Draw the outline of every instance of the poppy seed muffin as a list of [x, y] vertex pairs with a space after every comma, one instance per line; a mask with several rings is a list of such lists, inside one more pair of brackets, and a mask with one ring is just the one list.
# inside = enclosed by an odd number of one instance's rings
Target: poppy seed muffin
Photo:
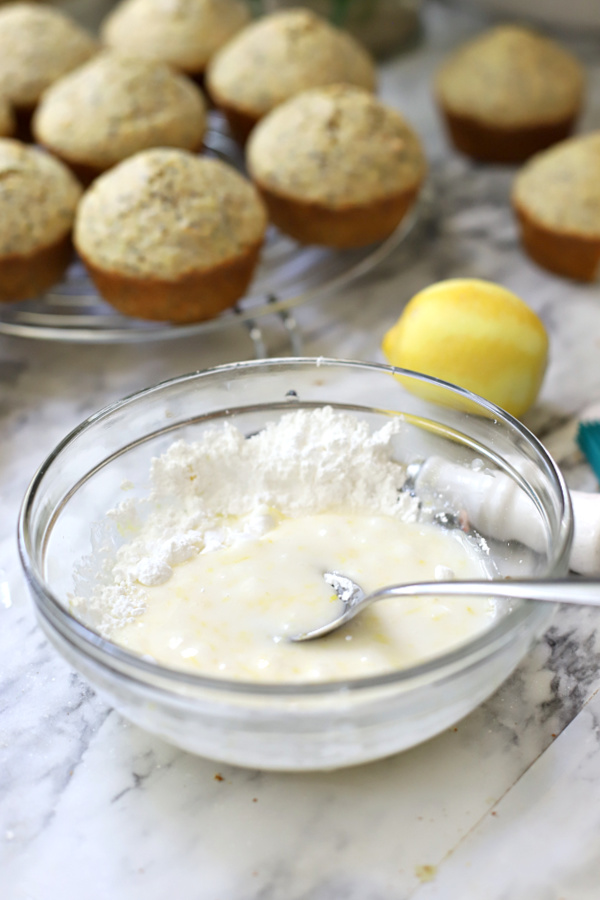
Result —
[[137, 154], [98, 178], [85, 194], [78, 208], [74, 236], [75, 245], [101, 295], [121, 312], [135, 317], [183, 323], [211, 318], [233, 304], [244, 294], [257, 262], [267, 223], [265, 208], [252, 184], [225, 163], [178, 150], [159, 148]]
[[584, 72], [577, 60], [556, 43], [528, 29], [512, 25], [501, 25], [483, 34], [459, 48], [442, 66], [436, 78], [435, 92], [451, 138], [457, 149], [470, 156], [483, 161], [508, 163], [521, 161], [569, 135], [582, 105], [584, 89]]
[[385, 106], [367, 91], [346, 85], [335, 85], [302, 93], [276, 108], [257, 125], [249, 141], [247, 158], [250, 175], [264, 198], [272, 221], [282, 230], [302, 242], [341, 248], [365, 245], [386, 237], [395, 229], [415, 200], [426, 174], [426, 162], [420, 140], [398, 112]]
[[105, 20], [102, 29], [102, 38], [108, 46], [142, 57], [164, 62], [193, 77], [200, 77], [213, 54], [250, 20], [248, 5], [242, 0], [169, 0], [123, 0]]
[[97, 43], [91, 35], [60, 11], [37, 3], [18, 2], [8, 4], [0, 8], [0, 94], [7, 99], [14, 109], [19, 125], [19, 133], [25, 138], [30, 136], [29, 127], [30, 119], [43, 91], [58, 79], [90, 58], [98, 49]]
[[213, 57], [207, 69], [207, 87], [215, 105], [224, 111], [234, 136], [244, 141], [258, 120], [282, 102], [305, 90], [335, 83], [346, 83], [373, 90], [375, 85], [375, 71], [373, 61], [365, 49], [349, 34], [333, 26], [309, 10], [295, 8], [268, 15], [246, 27]]
[[0, 142], [0, 300], [9, 302], [37, 296], [60, 279], [71, 257], [72, 251], [70, 237], [76, 207], [81, 194], [81, 187], [71, 172], [58, 161], [42, 151], [12, 139], [2, 138]]
[[566, 140], [532, 158], [517, 175], [512, 192], [512, 201], [520, 225], [522, 242], [527, 253], [541, 266], [553, 272], [581, 281], [594, 281], [600, 273], [600, 130], [587, 135]]
[[16, 126], [15, 119], [11, 108], [9, 104], [4, 98], [0, 96], [0, 137], [9, 137], [14, 135]]
[[118, 162], [139, 151], [158, 146], [170, 146], [190, 150], [200, 150], [205, 129], [206, 107], [200, 89], [184, 76], [177, 74], [165, 65], [108, 51], [56, 82], [44, 95], [33, 119], [33, 132], [38, 142], [71, 167], [84, 183], [89, 183], [92, 179]]

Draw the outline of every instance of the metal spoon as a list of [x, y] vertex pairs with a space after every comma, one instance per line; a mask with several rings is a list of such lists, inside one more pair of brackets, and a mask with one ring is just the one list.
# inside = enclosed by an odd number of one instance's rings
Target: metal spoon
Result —
[[300, 642], [320, 638], [340, 628], [376, 601], [392, 597], [429, 595], [452, 596], [470, 595], [522, 599], [579, 605], [600, 606], [600, 579], [585, 578], [539, 579], [476, 580], [423, 582], [388, 586], [368, 594], [356, 583], [348, 577], [336, 572], [325, 572], [323, 577], [335, 590], [343, 605], [343, 611], [339, 616], [323, 626], [290, 637], [289, 641]]

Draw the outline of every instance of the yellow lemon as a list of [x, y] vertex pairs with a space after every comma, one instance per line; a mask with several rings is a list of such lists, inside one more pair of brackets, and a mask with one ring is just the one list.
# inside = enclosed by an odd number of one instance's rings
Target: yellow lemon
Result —
[[[518, 418], [533, 404], [541, 386], [547, 362], [548, 337], [542, 321], [518, 296], [497, 284], [477, 279], [452, 279], [434, 284], [415, 295], [409, 302], [397, 322], [384, 336], [382, 347], [384, 354], [392, 365], [417, 371], [458, 385], [493, 402]], [[418, 392], [435, 399], [432, 392], [419, 388]]]

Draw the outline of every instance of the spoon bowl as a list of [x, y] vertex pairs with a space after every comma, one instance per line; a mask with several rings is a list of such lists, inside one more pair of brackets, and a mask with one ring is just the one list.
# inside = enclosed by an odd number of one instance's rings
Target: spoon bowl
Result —
[[375, 602], [393, 597], [438, 596], [470, 596], [491, 597], [593, 606], [600, 606], [600, 579], [588, 578], [532, 579], [511, 579], [422, 582], [392, 585], [367, 594], [359, 585], [347, 576], [336, 572], [325, 572], [323, 576], [325, 581], [334, 588], [343, 606], [341, 614], [326, 624], [311, 630], [291, 636], [289, 640], [293, 642], [303, 642], [323, 637], [339, 629]]

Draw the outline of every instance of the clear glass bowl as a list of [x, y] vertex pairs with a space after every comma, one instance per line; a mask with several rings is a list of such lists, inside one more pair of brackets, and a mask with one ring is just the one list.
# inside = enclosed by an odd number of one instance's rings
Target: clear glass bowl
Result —
[[[319, 684], [260, 684], [221, 680], [168, 669], [126, 651], [90, 630], [69, 612], [66, 599], [73, 588], [74, 568], [93, 548], [95, 526], [123, 497], [121, 486], [125, 480], [136, 482], [135, 494], [145, 495], [139, 472], [148, 472], [150, 460], [179, 438], [194, 440], [209, 424], [228, 419], [248, 435], [292, 409], [327, 405], [351, 411], [375, 428], [399, 413], [406, 419], [403, 461], [421, 460], [433, 454], [474, 471], [502, 473], [511, 479], [541, 540], [533, 550], [513, 539], [498, 539], [495, 523], [484, 533], [497, 574], [557, 576], [567, 572], [573, 525], [568, 493], [560, 473], [539, 442], [522, 425], [491, 404], [450, 385], [390, 367], [339, 360], [297, 358], [232, 364], [174, 379], [127, 398], [90, 417], [62, 441], [34, 477], [24, 499], [19, 524], [20, 552], [41, 625], [55, 647], [112, 705], [136, 724], [191, 752], [235, 764], [277, 770], [313, 770], [345, 766], [383, 757], [414, 745], [449, 727], [491, 694], [523, 658], [533, 640], [546, 629], [553, 607], [524, 601], [506, 603], [489, 629], [454, 649], [414, 667], [379, 676]], [[443, 487], [423, 502], [435, 504], [447, 522], [457, 499], [444, 497]], [[429, 402], [413, 392], [425, 386], [436, 390]]]

